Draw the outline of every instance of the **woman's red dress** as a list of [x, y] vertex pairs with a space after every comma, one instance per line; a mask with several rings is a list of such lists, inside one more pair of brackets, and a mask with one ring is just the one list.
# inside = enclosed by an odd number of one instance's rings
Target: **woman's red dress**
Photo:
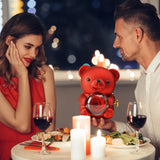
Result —
[[[36, 128], [32, 118], [31, 122], [32, 124], [32, 128], [31, 133], [27, 134], [22, 134], [0, 123], [0, 160], [9, 160], [11, 156], [11, 148], [18, 143], [28, 140], [30, 140], [32, 135], [36, 134], [39, 130]], [[12, 84], [7, 87], [5, 87], [5, 83], [1, 76], [0, 78], [0, 89], [3, 94], [13, 107], [16, 111], [16, 109], [18, 98], [18, 79], [16, 78], [12, 78], [13, 81], [17, 84], [16, 87]], [[42, 81], [36, 81], [35, 79], [31, 78], [30, 79], [30, 84], [31, 96], [32, 108], [35, 102], [44, 102], [45, 100], [44, 91]], [[5, 107], [4, 105], [3, 107]]]

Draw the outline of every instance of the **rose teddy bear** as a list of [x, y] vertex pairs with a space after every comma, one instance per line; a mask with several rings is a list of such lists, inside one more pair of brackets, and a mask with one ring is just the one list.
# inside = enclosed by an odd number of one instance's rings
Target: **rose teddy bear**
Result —
[[81, 87], [83, 91], [83, 93], [79, 96], [80, 112], [81, 115], [88, 115], [92, 117], [103, 117], [108, 119], [113, 117], [114, 111], [114, 105], [116, 101], [114, 96], [113, 93], [115, 86], [115, 85], [119, 78], [119, 73], [117, 70], [113, 69], [108, 69], [103, 67], [95, 66], [92, 67], [87, 65], [82, 65], [79, 70], [79, 74], [81, 78]]

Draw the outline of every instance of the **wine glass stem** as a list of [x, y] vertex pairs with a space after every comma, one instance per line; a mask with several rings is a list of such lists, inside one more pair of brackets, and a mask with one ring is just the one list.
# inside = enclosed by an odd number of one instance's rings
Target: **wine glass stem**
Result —
[[44, 139], [44, 133], [46, 132], [43, 132], [42, 135], [42, 148], [41, 152], [44, 153], [46, 152]]
[[136, 152], [140, 151], [139, 150], [139, 131], [136, 130]]

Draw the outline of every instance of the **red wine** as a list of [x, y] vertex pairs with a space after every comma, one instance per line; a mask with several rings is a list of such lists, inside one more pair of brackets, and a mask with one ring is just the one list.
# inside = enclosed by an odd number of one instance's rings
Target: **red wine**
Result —
[[52, 118], [42, 117], [35, 117], [33, 118], [34, 122], [34, 123], [36, 126], [38, 128], [42, 131], [44, 131], [49, 127], [51, 122], [52, 122]]
[[136, 130], [138, 130], [143, 127], [146, 121], [146, 118], [148, 118], [144, 115], [138, 115], [134, 116], [131, 115], [127, 116], [127, 119], [130, 126], [131, 126]]

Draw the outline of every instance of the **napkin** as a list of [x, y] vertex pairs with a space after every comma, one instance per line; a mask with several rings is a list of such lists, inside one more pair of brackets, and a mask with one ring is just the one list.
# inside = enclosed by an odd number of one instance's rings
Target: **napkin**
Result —
[[[41, 142], [33, 141], [31, 143], [25, 146], [24, 147], [25, 150], [41, 150], [42, 148], [42, 143]], [[46, 150], [51, 151], [57, 151], [61, 148], [56, 147], [48, 146], [46, 146]]]

